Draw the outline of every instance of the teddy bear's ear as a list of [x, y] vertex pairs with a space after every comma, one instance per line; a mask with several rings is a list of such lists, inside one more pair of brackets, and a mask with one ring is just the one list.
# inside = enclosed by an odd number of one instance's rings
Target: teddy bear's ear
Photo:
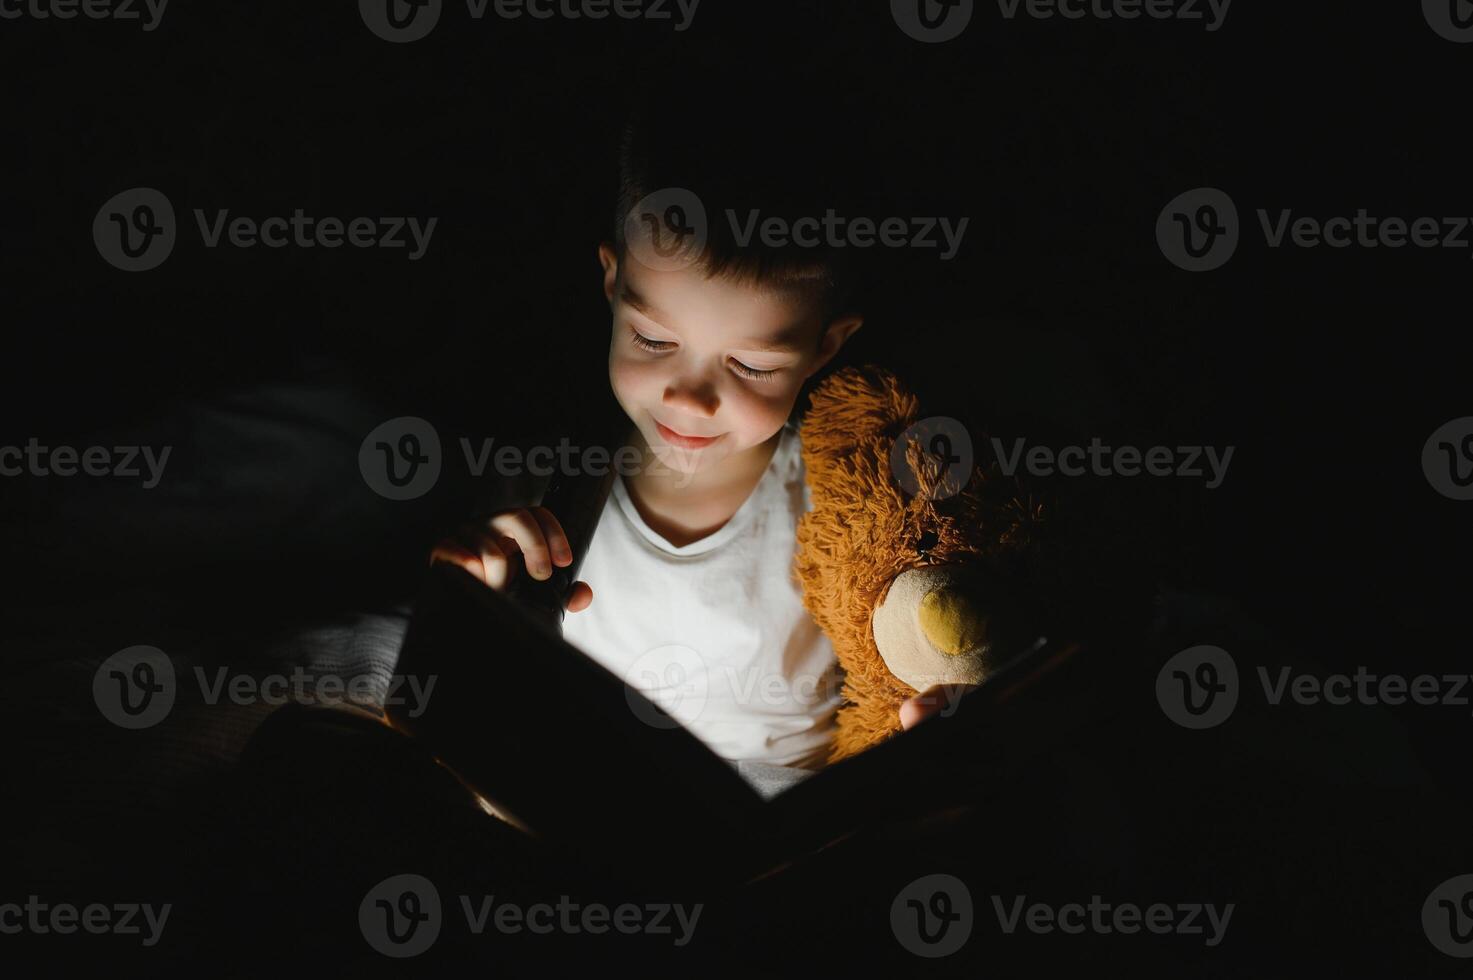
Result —
[[844, 367], [823, 380], [814, 390], [802, 422], [802, 441], [806, 451], [822, 457], [834, 457], [850, 454], [857, 446], [868, 443], [878, 435], [893, 436], [915, 421], [918, 414], [918, 400], [888, 369], [874, 365]]

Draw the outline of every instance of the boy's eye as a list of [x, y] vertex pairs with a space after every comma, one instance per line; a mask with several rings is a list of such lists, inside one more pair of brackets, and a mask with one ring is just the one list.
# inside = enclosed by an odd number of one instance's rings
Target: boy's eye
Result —
[[655, 341], [642, 335], [631, 327], [630, 329], [632, 342], [638, 347], [650, 351], [662, 351], [674, 345], [668, 342]]
[[[652, 352], [662, 352], [676, 345], [670, 342], [656, 341], [646, 337], [630, 326], [631, 340], [636, 347]], [[738, 374], [753, 380], [766, 380], [778, 373], [778, 369], [766, 370], [761, 370], [753, 368], [733, 358], [731, 364]]]
[[733, 358], [732, 364], [739, 374], [754, 380], [764, 380], [770, 378], [777, 373], [777, 369], [767, 370], [760, 370], [752, 368]]

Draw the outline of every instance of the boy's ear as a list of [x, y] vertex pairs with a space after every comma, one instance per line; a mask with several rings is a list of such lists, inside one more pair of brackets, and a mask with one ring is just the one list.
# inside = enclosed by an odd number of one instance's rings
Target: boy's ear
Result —
[[603, 269], [603, 289], [607, 301], [612, 305], [618, 274], [618, 257], [611, 243], [603, 241], [598, 248], [599, 260]]
[[862, 326], [864, 319], [861, 315], [845, 315], [833, 320], [825, 327], [816, 360], [808, 374], [810, 377], [821, 369], [839, 350], [852, 334]]

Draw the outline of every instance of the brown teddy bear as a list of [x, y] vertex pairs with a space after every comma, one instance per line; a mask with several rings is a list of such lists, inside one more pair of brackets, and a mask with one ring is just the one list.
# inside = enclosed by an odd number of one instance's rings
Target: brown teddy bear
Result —
[[1016, 480], [1002, 477], [994, 460], [986, 467], [971, 464], [968, 433], [952, 418], [921, 419], [917, 398], [888, 370], [869, 365], [841, 369], [816, 386], [801, 424], [801, 444], [812, 508], [799, 521], [793, 574], [810, 615], [829, 638], [846, 675], [829, 764], [863, 751], [901, 730], [900, 705], [908, 699], [938, 684], [977, 684], [1031, 638], [1022, 579], [1044, 508], [1023, 496]]

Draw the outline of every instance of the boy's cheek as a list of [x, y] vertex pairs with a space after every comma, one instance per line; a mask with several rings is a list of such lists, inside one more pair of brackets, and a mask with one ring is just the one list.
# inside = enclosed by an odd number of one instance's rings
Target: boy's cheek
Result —
[[774, 384], [771, 392], [761, 396], [751, 395], [744, 399], [743, 416], [752, 420], [751, 425], [752, 430], [767, 433], [774, 432], [786, 422], [792, 412], [800, 385], [780, 385]]
[[637, 401], [643, 390], [659, 382], [652, 371], [647, 366], [643, 368], [626, 357], [615, 355], [610, 360], [610, 380], [611, 386], [622, 402]]

